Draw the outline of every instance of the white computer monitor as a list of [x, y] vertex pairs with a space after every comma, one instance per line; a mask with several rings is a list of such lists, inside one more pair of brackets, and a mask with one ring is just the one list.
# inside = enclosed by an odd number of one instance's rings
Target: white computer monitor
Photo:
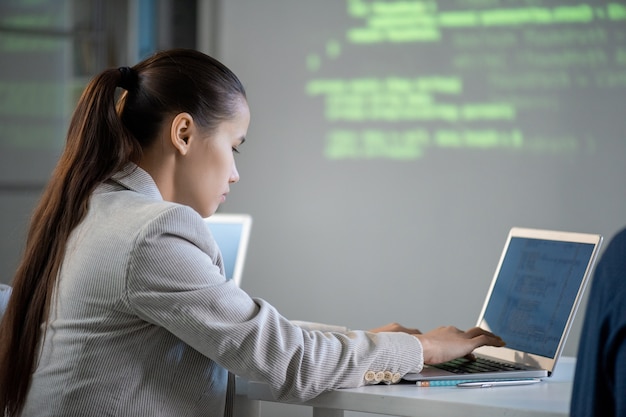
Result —
[[231, 279], [240, 287], [252, 223], [252, 217], [247, 214], [234, 214], [216, 213], [209, 217], [205, 218], [210, 230], [220, 249], [223, 258], [226, 278]]

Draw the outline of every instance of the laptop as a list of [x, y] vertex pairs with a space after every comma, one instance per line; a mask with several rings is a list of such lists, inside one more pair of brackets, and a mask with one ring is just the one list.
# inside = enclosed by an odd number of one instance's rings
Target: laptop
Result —
[[231, 279], [240, 287], [243, 271], [247, 250], [252, 223], [252, 217], [247, 214], [228, 214], [216, 213], [204, 219], [208, 226], [221, 251], [225, 269], [225, 275], [226, 279]]
[[505, 347], [481, 347], [475, 350], [476, 362], [463, 358], [437, 365], [425, 365], [421, 373], [405, 374], [404, 381], [488, 380], [549, 377], [558, 361], [603, 240], [601, 235], [513, 227], [510, 231], [476, 325], [501, 337], [506, 343]]

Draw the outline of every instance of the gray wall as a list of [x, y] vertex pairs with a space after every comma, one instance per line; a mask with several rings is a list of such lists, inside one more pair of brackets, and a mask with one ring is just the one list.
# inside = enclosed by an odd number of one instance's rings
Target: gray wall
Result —
[[[367, 19], [348, 15], [346, 2], [254, 2], [230, 0], [222, 5], [219, 57], [241, 77], [248, 91], [252, 117], [248, 138], [237, 161], [242, 181], [234, 186], [222, 211], [252, 213], [254, 222], [243, 287], [252, 294], [269, 300], [290, 318], [336, 323], [356, 328], [368, 328], [393, 321], [427, 330], [446, 323], [466, 328], [474, 325], [509, 228], [519, 226], [600, 233], [609, 237], [626, 223], [626, 196], [624, 189], [626, 147], [623, 108], [626, 101], [623, 52], [625, 43], [624, 22], [591, 17], [586, 23], [561, 21], [551, 25], [438, 27], [441, 40], [354, 44], [350, 39], [351, 30], [366, 27]], [[515, 115], [510, 119], [444, 121], [418, 117], [398, 121], [327, 119], [327, 97], [306, 95], [311, 80], [396, 77], [410, 80], [433, 75], [458, 76], [464, 86], [460, 95], [433, 94], [432, 100], [461, 107], [475, 103], [514, 103]], [[421, 154], [396, 159], [375, 154], [332, 159], [326, 156], [331, 135], [337, 129], [360, 132], [366, 129], [400, 132], [421, 128], [431, 135]], [[520, 131], [524, 141], [518, 146], [497, 145], [477, 147], [465, 142], [450, 148], [435, 140], [438, 130], [466, 131], [479, 130]], [[581, 313], [565, 348], [565, 354], [575, 355], [579, 332]], [[440, 13], [459, 8], [468, 2], [440, 2]], [[559, 7], [572, 2], [559, 1], [544, 7], [557, 20]], [[373, 7], [367, 17], [377, 15]]]

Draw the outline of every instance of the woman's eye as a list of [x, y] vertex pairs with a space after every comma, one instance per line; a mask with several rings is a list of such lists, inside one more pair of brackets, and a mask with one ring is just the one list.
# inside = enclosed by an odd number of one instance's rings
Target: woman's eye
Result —
[[240, 152], [237, 147], [232, 147], [232, 151], [235, 153], [239, 154]]

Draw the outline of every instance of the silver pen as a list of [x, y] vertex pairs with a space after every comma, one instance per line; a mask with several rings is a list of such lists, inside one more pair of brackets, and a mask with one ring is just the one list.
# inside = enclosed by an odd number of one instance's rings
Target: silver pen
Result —
[[463, 382], [456, 385], [457, 387], [466, 388], [489, 388], [499, 386], [507, 386], [526, 385], [538, 383], [542, 381], [541, 379], [537, 378], [531, 378], [529, 379], [505, 380], [479, 381]]

